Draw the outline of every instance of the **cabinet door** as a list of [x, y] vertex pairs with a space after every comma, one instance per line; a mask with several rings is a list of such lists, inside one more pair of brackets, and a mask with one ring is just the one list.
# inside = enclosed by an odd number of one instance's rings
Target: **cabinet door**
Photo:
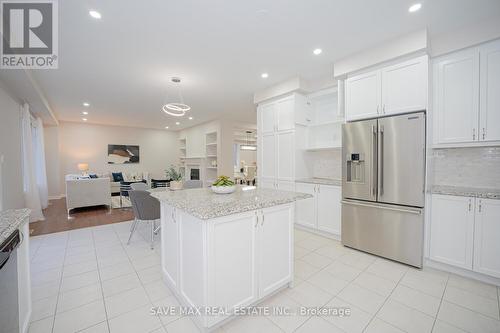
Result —
[[318, 189], [317, 200], [317, 221], [318, 229], [324, 231], [337, 235], [341, 235], [341, 188], [336, 186], [319, 185]]
[[276, 122], [278, 131], [289, 130], [294, 129], [295, 117], [295, 100], [293, 96], [276, 101]]
[[469, 142], [477, 141], [478, 137], [479, 97], [479, 53], [475, 50], [466, 50], [438, 59], [434, 64], [434, 103], [435, 131], [434, 136], [438, 144], [450, 143]]
[[296, 183], [296, 190], [297, 192], [310, 194], [314, 197], [296, 201], [295, 206], [295, 223], [311, 228], [316, 228], [317, 215], [316, 192], [317, 184], [301, 183]]
[[479, 138], [483, 141], [500, 141], [500, 41], [495, 41], [480, 48], [480, 75], [481, 79], [480, 88], [480, 121]]
[[260, 218], [259, 225], [260, 230], [259, 235], [259, 279], [259, 297], [263, 297], [273, 292], [284, 284], [292, 279], [292, 250], [293, 244], [292, 240], [293, 216], [293, 209], [291, 205], [287, 205], [268, 208], [263, 210]]
[[427, 79], [428, 75], [427, 70], [428, 56], [423, 56], [391, 66], [382, 69], [382, 114], [394, 114], [412, 111], [427, 110]]
[[276, 189], [276, 185], [277, 183], [275, 179], [276, 178], [261, 178], [263, 179], [258, 179], [258, 186], [262, 188], [275, 189]]
[[295, 191], [295, 182], [291, 181], [287, 181], [279, 180], [277, 182], [277, 189], [285, 191]]
[[477, 203], [474, 238], [474, 271], [490, 275], [500, 279], [500, 200], [488, 199], [476, 199]]
[[208, 265], [209, 306], [226, 307], [230, 309], [237, 306], [245, 306], [257, 300], [257, 262], [258, 258], [256, 254], [257, 248], [257, 235], [259, 226], [257, 224], [257, 212], [252, 212], [228, 216], [209, 223], [208, 257], [209, 267]]
[[474, 217], [474, 198], [456, 196], [440, 195], [432, 195], [431, 218], [430, 253], [430, 259], [466, 269], [472, 269], [473, 247]]
[[281, 180], [294, 180], [295, 159], [294, 158], [295, 147], [294, 138], [294, 131], [288, 131], [286, 132], [280, 132], [276, 134], [277, 140], [277, 148], [275, 153], [276, 157], [277, 165], [277, 172], [276, 177]]
[[179, 250], [179, 232], [178, 223], [175, 209], [165, 204], [161, 204], [161, 229], [162, 264], [162, 268], [171, 284], [175, 287], [178, 285], [179, 257], [178, 248]]
[[346, 91], [346, 98], [345, 102], [346, 114], [346, 119], [351, 120], [374, 117], [378, 116], [381, 102], [381, 76], [380, 71], [375, 71], [346, 79], [346, 85], [345, 83]]
[[259, 148], [261, 155], [259, 166], [261, 169], [261, 176], [264, 178], [276, 178], [276, 137], [274, 133], [269, 134], [262, 134], [262, 144]]
[[269, 102], [271, 103], [264, 104], [259, 106], [260, 122], [259, 126], [260, 134], [272, 133], [275, 129], [276, 119], [275, 120], [276, 112], [276, 102]]

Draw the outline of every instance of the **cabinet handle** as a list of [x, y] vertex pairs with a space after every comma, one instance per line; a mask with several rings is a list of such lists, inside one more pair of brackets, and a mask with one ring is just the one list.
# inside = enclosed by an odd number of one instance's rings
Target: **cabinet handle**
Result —
[[483, 127], [482, 130], [482, 139], [485, 140], [485, 133], [486, 135], [485, 127]]
[[321, 189], [320, 185], [318, 185], [318, 193], [321, 193], [320, 189]]
[[471, 199], [469, 199], [468, 207], [469, 213], [471, 210]]
[[385, 104], [383, 104], [382, 113], [385, 114]]
[[474, 128], [473, 128], [473, 140], [475, 140], [476, 135], [475, 131], [476, 133], [476, 129]]
[[254, 228], [256, 228], [258, 226], [259, 220], [258, 214], [256, 210], [255, 214], [256, 220], [256, 224], [255, 222]]
[[377, 114], [379, 114], [379, 105], [377, 105]]
[[482, 210], [482, 202], [483, 201], [479, 200], [479, 203], [478, 210], [480, 214]]
[[172, 212], [172, 217], [173, 223], [176, 223], [175, 214], [175, 209], [173, 209]]
[[265, 220], [265, 216], [262, 212], [262, 215], [261, 226], [263, 226]]

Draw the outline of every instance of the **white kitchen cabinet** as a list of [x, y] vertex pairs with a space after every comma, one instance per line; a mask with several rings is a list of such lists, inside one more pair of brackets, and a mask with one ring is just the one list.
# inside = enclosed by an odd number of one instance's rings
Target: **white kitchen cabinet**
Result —
[[500, 278], [500, 200], [476, 198], [476, 213], [474, 239], [474, 259], [473, 270], [477, 272]]
[[458, 52], [436, 59], [433, 66], [434, 76], [434, 143], [439, 144], [473, 142], [478, 140], [479, 93], [479, 53], [474, 49], [471, 49]]
[[260, 298], [268, 295], [275, 291], [288, 281], [292, 280], [292, 265], [291, 256], [293, 243], [292, 239], [293, 227], [292, 218], [292, 209], [277, 206], [262, 210], [259, 222], [260, 226], [258, 244], [259, 258], [259, 262], [257, 266], [259, 270], [258, 294]]
[[341, 234], [341, 187], [335, 186], [319, 185], [317, 193], [317, 227], [319, 230], [328, 232], [332, 234], [339, 235]]
[[427, 100], [428, 56], [422, 56], [394, 65], [386, 67], [382, 69], [382, 102], [381, 113], [384, 115], [395, 114], [413, 111], [423, 110], [427, 110]]
[[296, 182], [296, 192], [307, 193], [313, 195], [313, 197], [296, 202], [295, 223], [302, 226], [339, 236], [341, 232], [341, 186], [336, 186], [319, 184], [315, 184]]
[[373, 71], [350, 77], [345, 82], [345, 118], [349, 121], [368, 118], [372, 118], [385, 115], [396, 114], [414, 111], [427, 110], [428, 56], [425, 55], [392, 65]]
[[276, 126], [276, 116], [277, 104], [275, 103], [262, 104], [264, 105], [259, 106], [260, 119], [259, 123], [259, 127], [260, 131], [259, 134], [265, 134], [274, 133]]
[[259, 148], [260, 155], [259, 164], [259, 169], [261, 169], [261, 178], [276, 178], [277, 167], [276, 166], [277, 161], [276, 154], [277, 149], [276, 146], [276, 135], [273, 133], [267, 134], [262, 134], [261, 144]]
[[30, 259], [29, 236], [29, 221], [26, 221], [20, 228], [19, 230], [22, 235], [22, 241], [17, 250], [17, 259], [18, 281], [18, 290], [19, 312], [19, 324], [20, 332], [27, 332], [30, 321], [30, 318], [32, 310], [31, 289]]
[[170, 206], [162, 205], [161, 210], [162, 221], [161, 234], [162, 249], [164, 249], [165, 256], [162, 256], [162, 268], [164, 273], [169, 281], [173, 286], [177, 286], [179, 281], [179, 277], [178, 273], [179, 269], [178, 257], [179, 241], [179, 230], [178, 216], [176, 216], [176, 209]]
[[295, 128], [295, 111], [294, 106], [295, 100], [293, 97], [289, 97], [276, 101], [276, 131], [284, 131], [291, 130]]
[[474, 227], [474, 208], [475, 202], [474, 198], [466, 197], [432, 194], [432, 200], [430, 246], [430, 259], [447, 264], [471, 270], [473, 266], [473, 249]]
[[213, 264], [208, 266], [209, 293], [210, 304], [232, 308], [238, 306], [245, 306], [254, 302], [258, 298], [257, 269], [257, 234], [258, 230], [257, 219], [257, 212], [250, 212], [229, 218], [225, 218], [214, 221], [210, 228], [209, 234], [208, 261]]
[[[294, 157], [295, 147], [295, 133], [292, 129], [292, 131], [278, 132], [276, 135], [276, 150], [274, 153], [274, 158], [276, 159], [277, 169], [276, 178], [279, 180], [287, 180], [291, 181], [294, 180], [294, 175], [295, 161]], [[262, 162], [265, 164], [265, 161]]]
[[295, 191], [295, 182], [292, 181], [278, 180], [276, 189], [282, 190], [285, 191]]
[[302, 183], [298, 182], [296, 185], [296, 191], [302, 193], [306, 193], [312, 195], [313, 197], [297, 201], [296, 203], [295, 222], [297, 224], [311, 228], [316, 228], [317, 214], [316, 192], [317, 186], [316, 184]]
[[345, 97], [346, 120], [353, 120], [374, 117], [378, 116], [380, 111], [381, 99], [381, 72], [378, 70], [372, 72], [366, 73], [348, 78], [345, 83], [346, 99]]
[[500, 141], [500, 40], [486, 44], [479, 49], [480, 57], [480, 104], [479, 119], [480, 123], [478, 135], [481, 141]]
[[275, 189], [276, 187], [276, 182], [275, 178], [262, 178], [262, 177], [258, 179], [258, 183], [256, 184], [260, 187], [265, 188]]

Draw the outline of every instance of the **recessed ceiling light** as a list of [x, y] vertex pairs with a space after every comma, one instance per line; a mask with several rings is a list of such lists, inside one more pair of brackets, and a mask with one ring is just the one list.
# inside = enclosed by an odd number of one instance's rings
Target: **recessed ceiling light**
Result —
[[192, 120], [193, 120], [193, 117], [191, 116], [187, 119]]
[[262, 73], [261, 75], [262, 79], [263, 77], [264, 79], [269, 77], [268, 73]]
[[83, 121], [87, 121], [87, 118], [82, 118]]
[[174, 124], [179, 125], [180, 125], [180, 122], [177, 122]]
[[88, 107], [91, 105], [87, 102], [85, 102], [84, 101], [83, 106]]
[[418, 3], [411, 5], [408, 10], [411, 13], [416, 12], [421, 9], [422, 5], [421, 3]]
[[169, 126], [165, 126], [165, 129], [169, 129]]
[[318, 55], [322, 53], [322, 49], [318, 48], [317, 48], [313, 50], [313, 54], [316, 55]]
[[90, 10], [89, 13], [90, 16], [96, 19], [101, 19], [101, 17], [102, 17], [100, 13], [94, 10]]
[[82, 114], [84, 115], [88, 115], [88, 112], [87, 111], [83, 111]]

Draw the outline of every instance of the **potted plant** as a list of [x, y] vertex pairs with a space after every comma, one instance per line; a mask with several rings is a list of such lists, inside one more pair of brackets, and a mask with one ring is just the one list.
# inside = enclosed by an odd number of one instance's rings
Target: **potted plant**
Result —
[[181, 172], [176, 170], [172, 165], [167, 171], [166, 169], [166, 175], [170, 180], [170, 188], [173, 190], [179, 190], [183, 188], [182, 176]]

